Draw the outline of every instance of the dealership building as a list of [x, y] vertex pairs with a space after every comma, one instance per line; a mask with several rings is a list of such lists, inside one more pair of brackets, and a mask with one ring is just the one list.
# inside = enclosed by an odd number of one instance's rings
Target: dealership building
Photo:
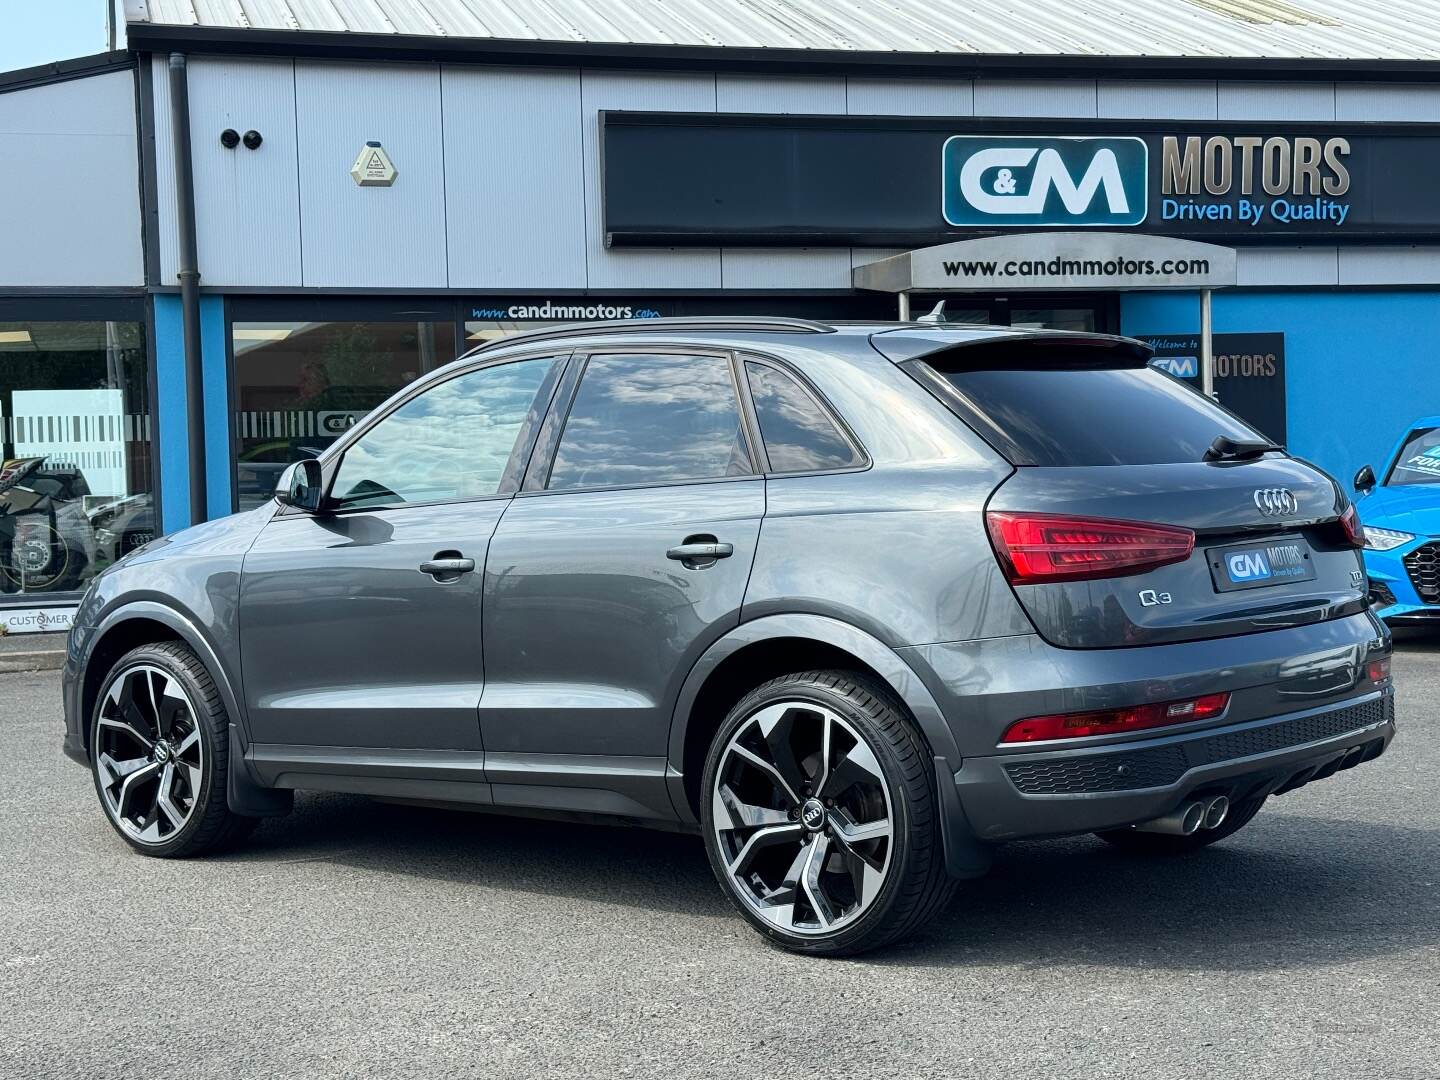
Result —
[[149, 537], [264, 502], [285, 463], [316, 453], [401, 386], [475, 345], [548, 321], [719, 314], [861, 319], [911, 317], [1127, 333], [1151, 341], [1160, 364], [1212, 391], [1273, 438], [1343, 478], [1382, 460], [1413, 418], [1440, 412], [1434, 341], [1440, 315], [1440, 10], [1419, 0], [1014, 0], [1003, 9], [963, 0], [706, 0], [322, 0], [124, 0], [124, 50], [0, 75], [0, 143], [5, 149], [0, 255], [0, 622], [13, 631], [62, 628], [88, 577]]

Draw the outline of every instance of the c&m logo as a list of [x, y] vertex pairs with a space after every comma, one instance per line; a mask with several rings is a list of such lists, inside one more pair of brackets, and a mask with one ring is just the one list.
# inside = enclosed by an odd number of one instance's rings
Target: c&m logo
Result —
[[1187, 356], [1170, 356], [1153, 358], [1149, 365], [1179, 378], [1198, 378], [1198, 357], [1191, 355]]
[[1143, 139], [1132, 137], [1004, 137], [959, 135], [948, 138], [942, 149], [942, 199], [944, 219], [953, 226], [975, 227], [1016, 226], [1132, 226], [1144, 221], [1147, 210], [1148, 149]]

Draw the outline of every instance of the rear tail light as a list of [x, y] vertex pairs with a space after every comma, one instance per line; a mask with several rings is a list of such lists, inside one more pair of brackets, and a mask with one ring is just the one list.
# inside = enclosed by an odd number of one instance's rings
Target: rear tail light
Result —
[[1229, 693], [1215, 693], [1187, 700], [1114, 709], [1038, 716], [1017, 721], [1009, 727], [1001, 739], [1001, 743], [1019, 743], [1078, 738], [1091, 736], [1117, 734], [1214, 718], [1225, 711], [1230, 697]]
[[1173, 526], [1083, 517], [992, 511], [986, 514], [987, 526], [995, 549], [1010, 582], [1015, 585], [1124, 576], [1188, 559], [1194, 548], [1195, 536], [1192, 530]]
[[1341, 516], [1339, 521], [1344, 533], [1347, 543], [1354, 548], [1364, 548], [1366, 540], [1364, 529], [1355, 506], [1351, 504]]
[[1388, 657], [1370, 661], [1367, 666], [1367, 674], [1370, 681], [1376, 683], [1383, 683], [1390, 678], [1391, 670], [1391, 661]]

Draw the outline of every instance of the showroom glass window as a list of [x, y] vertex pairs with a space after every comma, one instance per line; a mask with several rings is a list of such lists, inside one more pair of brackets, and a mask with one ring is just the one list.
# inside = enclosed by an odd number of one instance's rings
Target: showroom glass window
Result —
[[289, 462], [317, 455], [347, 429], [405, 385], [456, 357], [455, 328], [450, 321], [236, 321], [232, 328], [236, 394], [235, 436], [237, 505], [242, 511], [262, 504], [272, 496], [277, 478]]
[[0, 321], [0, 602], [72, 597], [102, 568], [156, 535], [156, 516], [151, 494], [152, 460], [146, 353], [143, 325], [126, 321]]

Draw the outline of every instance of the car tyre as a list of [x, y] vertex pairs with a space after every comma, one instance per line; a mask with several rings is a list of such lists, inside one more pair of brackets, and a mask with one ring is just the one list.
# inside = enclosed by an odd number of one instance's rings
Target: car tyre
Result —
[[946, 874], [931, 756], [919, 731], [887, 689], [857, 672], [809, 671], [775, 678], [752, 690], [730, 711], [712, 741], [703, 773], [701, 814], [708, 857], [722, 888], [746, 920], [773, 944], [798, 953], [832, 956], [853, 955], [907, 938], [933, 917], [953, 895], [956, 883]]
[[181, 642], [145, 644], [125, 654], [112, 668], [98, 696], [91, 721], [91, 765], [96, 789], [106, 816], [119, 835], [137, 851], [153, 857], [185, 857], [219, 850], [237, 843], [253, 830], [259, 819], [232, 813], [227, 802], [229, 719], [213, 679], [199, 658]]
[[1212, 829], [1201, 829], [1187, 836], [1142, 832], [1131, 829], [1110, 830], [1094, 833], [1102, 840], [1126, 852], [1141, 855], [1178, 855], [1196, 851], [1222, 840], [1240, 830], [1256, 816], [1266, 801], [1266, 795], [1233, 804], [1221, 825]]

